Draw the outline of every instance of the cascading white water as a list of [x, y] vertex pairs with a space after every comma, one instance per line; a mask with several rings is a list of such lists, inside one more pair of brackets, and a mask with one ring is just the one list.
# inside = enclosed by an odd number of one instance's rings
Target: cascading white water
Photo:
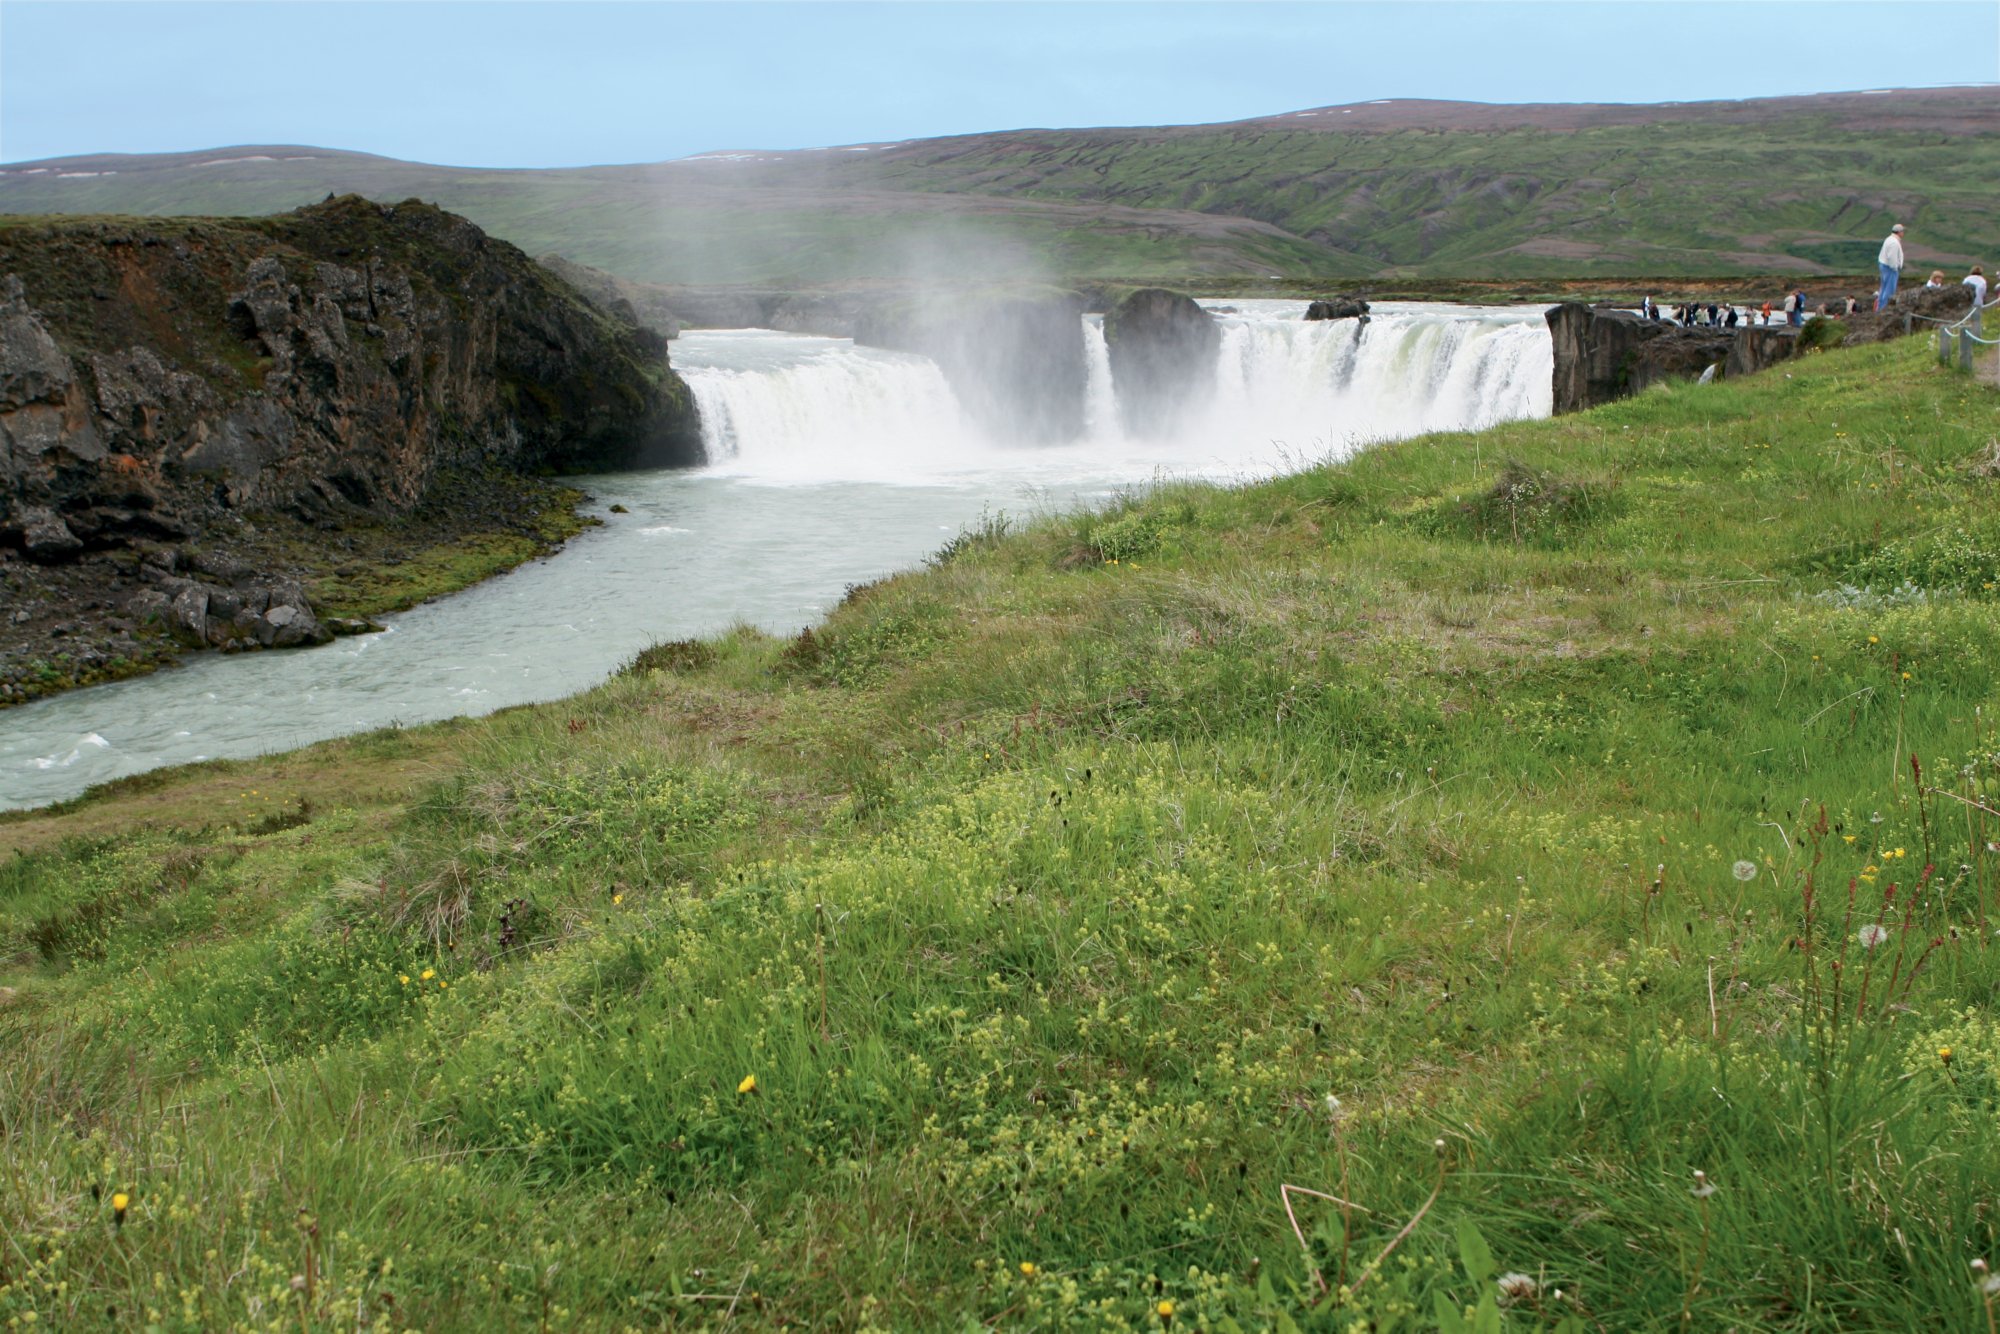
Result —
[[949, 482], [955, 476], [1034, 468], [1055, 477], [1120, 476], [1138, 480], [1164, 469], [1180, 475], [1254, 475], [1345, 456], [1368, 443], [1442, 429], [1474, 429], [1505, 420], [1547, 415], [1551, 405], [1552, 349], [1539, 311], [1385, 302], [1370, 321], [1306, 322], [1303, 302], [1245, 301], [1220, 306], [1221, 346], [1213, 389], [1166, 440], [1134, 440], [1122, 430], [1101, 318], [1084, 316], [1086, 383], [1083, 438], [1067, 446], [1010, 446], [985, 434], [961, 411], [943, 374], [924, 358], [855, 346], [847, 341], [752, 330], [690, 333], [678, 345], [674, 360], [700, 403], [711, 466], [729, 474], [769, 481]]
[[710, 466], [722, 471], [805, 483], [829, 480], [890, 480], [935, 466], [940, 453], [964, 452], [975, 434], [939, 367], [923, 357], [858, 346], [846, 340], [777, 334], [761, 330], [729, 330], [692, 335], [675, 359], [699, 406]]
[[1475, 429], [1506, 420], [1546, 416], [1552, 405], [1552, 345], [1539, 312], [1384, 303], [1366, 324], [1356, 320], [1307, 322], [1299, 303], [1243, 302], [1221, 311], [1222, 341], [1214, 394], [1180, 431], [1188, 437], [1242, 440], [1251, 451], [1263, 445], [1294, 464], [1343, 457], [1365, 444], [1437, 430]]

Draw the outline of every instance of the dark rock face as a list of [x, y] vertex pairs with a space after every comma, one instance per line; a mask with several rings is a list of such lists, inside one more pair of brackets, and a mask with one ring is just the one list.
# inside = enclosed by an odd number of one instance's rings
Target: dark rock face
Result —
[[[152, 559], [159, 550], [215, 551], [251, 533], [312, 543], [355, 522], [400, 521], [437, 497], [460, 494], [442, 479], [493, 475], [532, 488], [524, 473], [699, 462], [700, 429], [691, 394], [667, 364], [664, 339], [592, 304], [523, 254], [462, 219], [417, 202], [388, 207], [351, 196], [267, 219], [64, 219], [0, 229], [0, 578], [15, 606], [0, 653], [0, 704], [20, 697], [16, 670], [91, 636], [111, 645], [99, 656], [137, 662], [169, 633], [183, 645], [240, 648], [321, 642], [329, 636], [297, 582], [282, 569], [184, 568]], [[462, 517], [460, 532], [512, 529], [508, 515]]]
[[393, 513], [415, 504], [440, 468], [568, 469], [699, 462], [701, 441], [691, 395], [667, 366], [659, 336], [607, 316], [524, 256], [457, 217], [416, 202], [390, 207], [351, 197], [272, 218], [235, 221], [63, 222], [9, 229], [0, 239], [0, 541], [40, 559], [195, 533], [218, 511], [274, 510], [313, 520], [353, 508]]
[[1162, 289], [1141, 289], [1124, 296], [1104, 316], [1104, 332], [1122, 425], [1131, 435], [1156, 437], [1171, 433], [1174, 425], [1211, 395], [1220, 347], [1220, 331], [1213, 317], [1190, 297]]
[[1355, 297], [1339, 297], [1311, 301], [1304, 318], [1309, 321], [1319, 321], [1357, 318], [1365, 321], [1369, 317], [1370, 307], [1368, 301]]
[[883, 303], [856, 316], [853, 334], [856, 343], [925, 355], [939, 365], [967, 413], [997, 440], [1026, 443], [1064, 442], [1076, 438], [1083, 430], [1087, 374], [1081, 322], [1082, 300], [1069, 293], [1010, 292], [948, 295]]
[[1772, 327], [1741, 327], [1735, 330], [1692, 328], [1643, 319], [1633, 312], [1566, 302], [1549, 310], [1546, 316], [1554, 346], [1554, 410], [1557, 414], [1582, 410], [1639, 392], [1650, 385], [1672, 379], [1696, 379], [1713, 366], [1723, 375], [1749, 373], [1796, 354], [1796, 330]]

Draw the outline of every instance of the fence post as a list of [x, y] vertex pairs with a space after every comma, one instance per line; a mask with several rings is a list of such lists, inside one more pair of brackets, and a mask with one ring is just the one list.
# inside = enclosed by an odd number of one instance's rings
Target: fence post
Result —
[[1968, 330], [1961, 330], [1959, 337], [1959, 360], [1960, 368], [1967, 371], [1972, 370], [1974, 345], [1972, 336]]
[[1906, 312], [1904, 319], [1904, 336], [1910, 335], [1913, 329], [1913, 324], [1914, 316], [1912, 312]]
[[1937, 328], [1937, 359], [1941, 365], [1947, 363], [1949, 358], [1949, 333], [1942, 325]]

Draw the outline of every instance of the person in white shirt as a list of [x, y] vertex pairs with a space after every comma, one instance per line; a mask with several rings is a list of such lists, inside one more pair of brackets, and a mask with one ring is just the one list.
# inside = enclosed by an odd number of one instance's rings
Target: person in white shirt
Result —
[[1988, 287], [1982, 266], [1976, 264], [1971, 267], [1969, 275], [1963, 280], [1963, 285], [1971, 288], [1973, 297], [1969, 326], [1976, 332], [1983, 332], [1983, 317], [1982, 312], [1985, 305]]
[[1900, 272], [1905, 262], [1902, 242], [1906, 226], [1897, 222], [1883, 243], [1878, 254], [1878, 266], [1881, 277], [1881, 284], [1874, 307], [1876, 311], [1883, 310], [1895, 295]]

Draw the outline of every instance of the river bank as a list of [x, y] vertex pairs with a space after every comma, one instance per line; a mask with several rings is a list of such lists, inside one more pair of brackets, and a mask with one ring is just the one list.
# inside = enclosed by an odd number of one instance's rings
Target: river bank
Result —
[[0, 549], [0, 710], [65, 690], [147, 674], [206, 650], [190, 645], [157, 620], [143, 620], [123, 610], [135, 596], [185, 571], [228, 583], [232, 574], [249, 585], [295, 585], [303, 590], [321, 621], [353, 634], [371, 630], [373, 619], [455, 592], [553, 551], [595, 521], [578, 512], [583, 493], [552, 481], [497, 472], [455, 472], [440, 476], [423, 502], [407, 513], [363, 518], [328, 532], [280, 514], [253, 514], [207, 529], [197, 541], [99, 553], [59, 565], [35, 565], [7, 548]]

